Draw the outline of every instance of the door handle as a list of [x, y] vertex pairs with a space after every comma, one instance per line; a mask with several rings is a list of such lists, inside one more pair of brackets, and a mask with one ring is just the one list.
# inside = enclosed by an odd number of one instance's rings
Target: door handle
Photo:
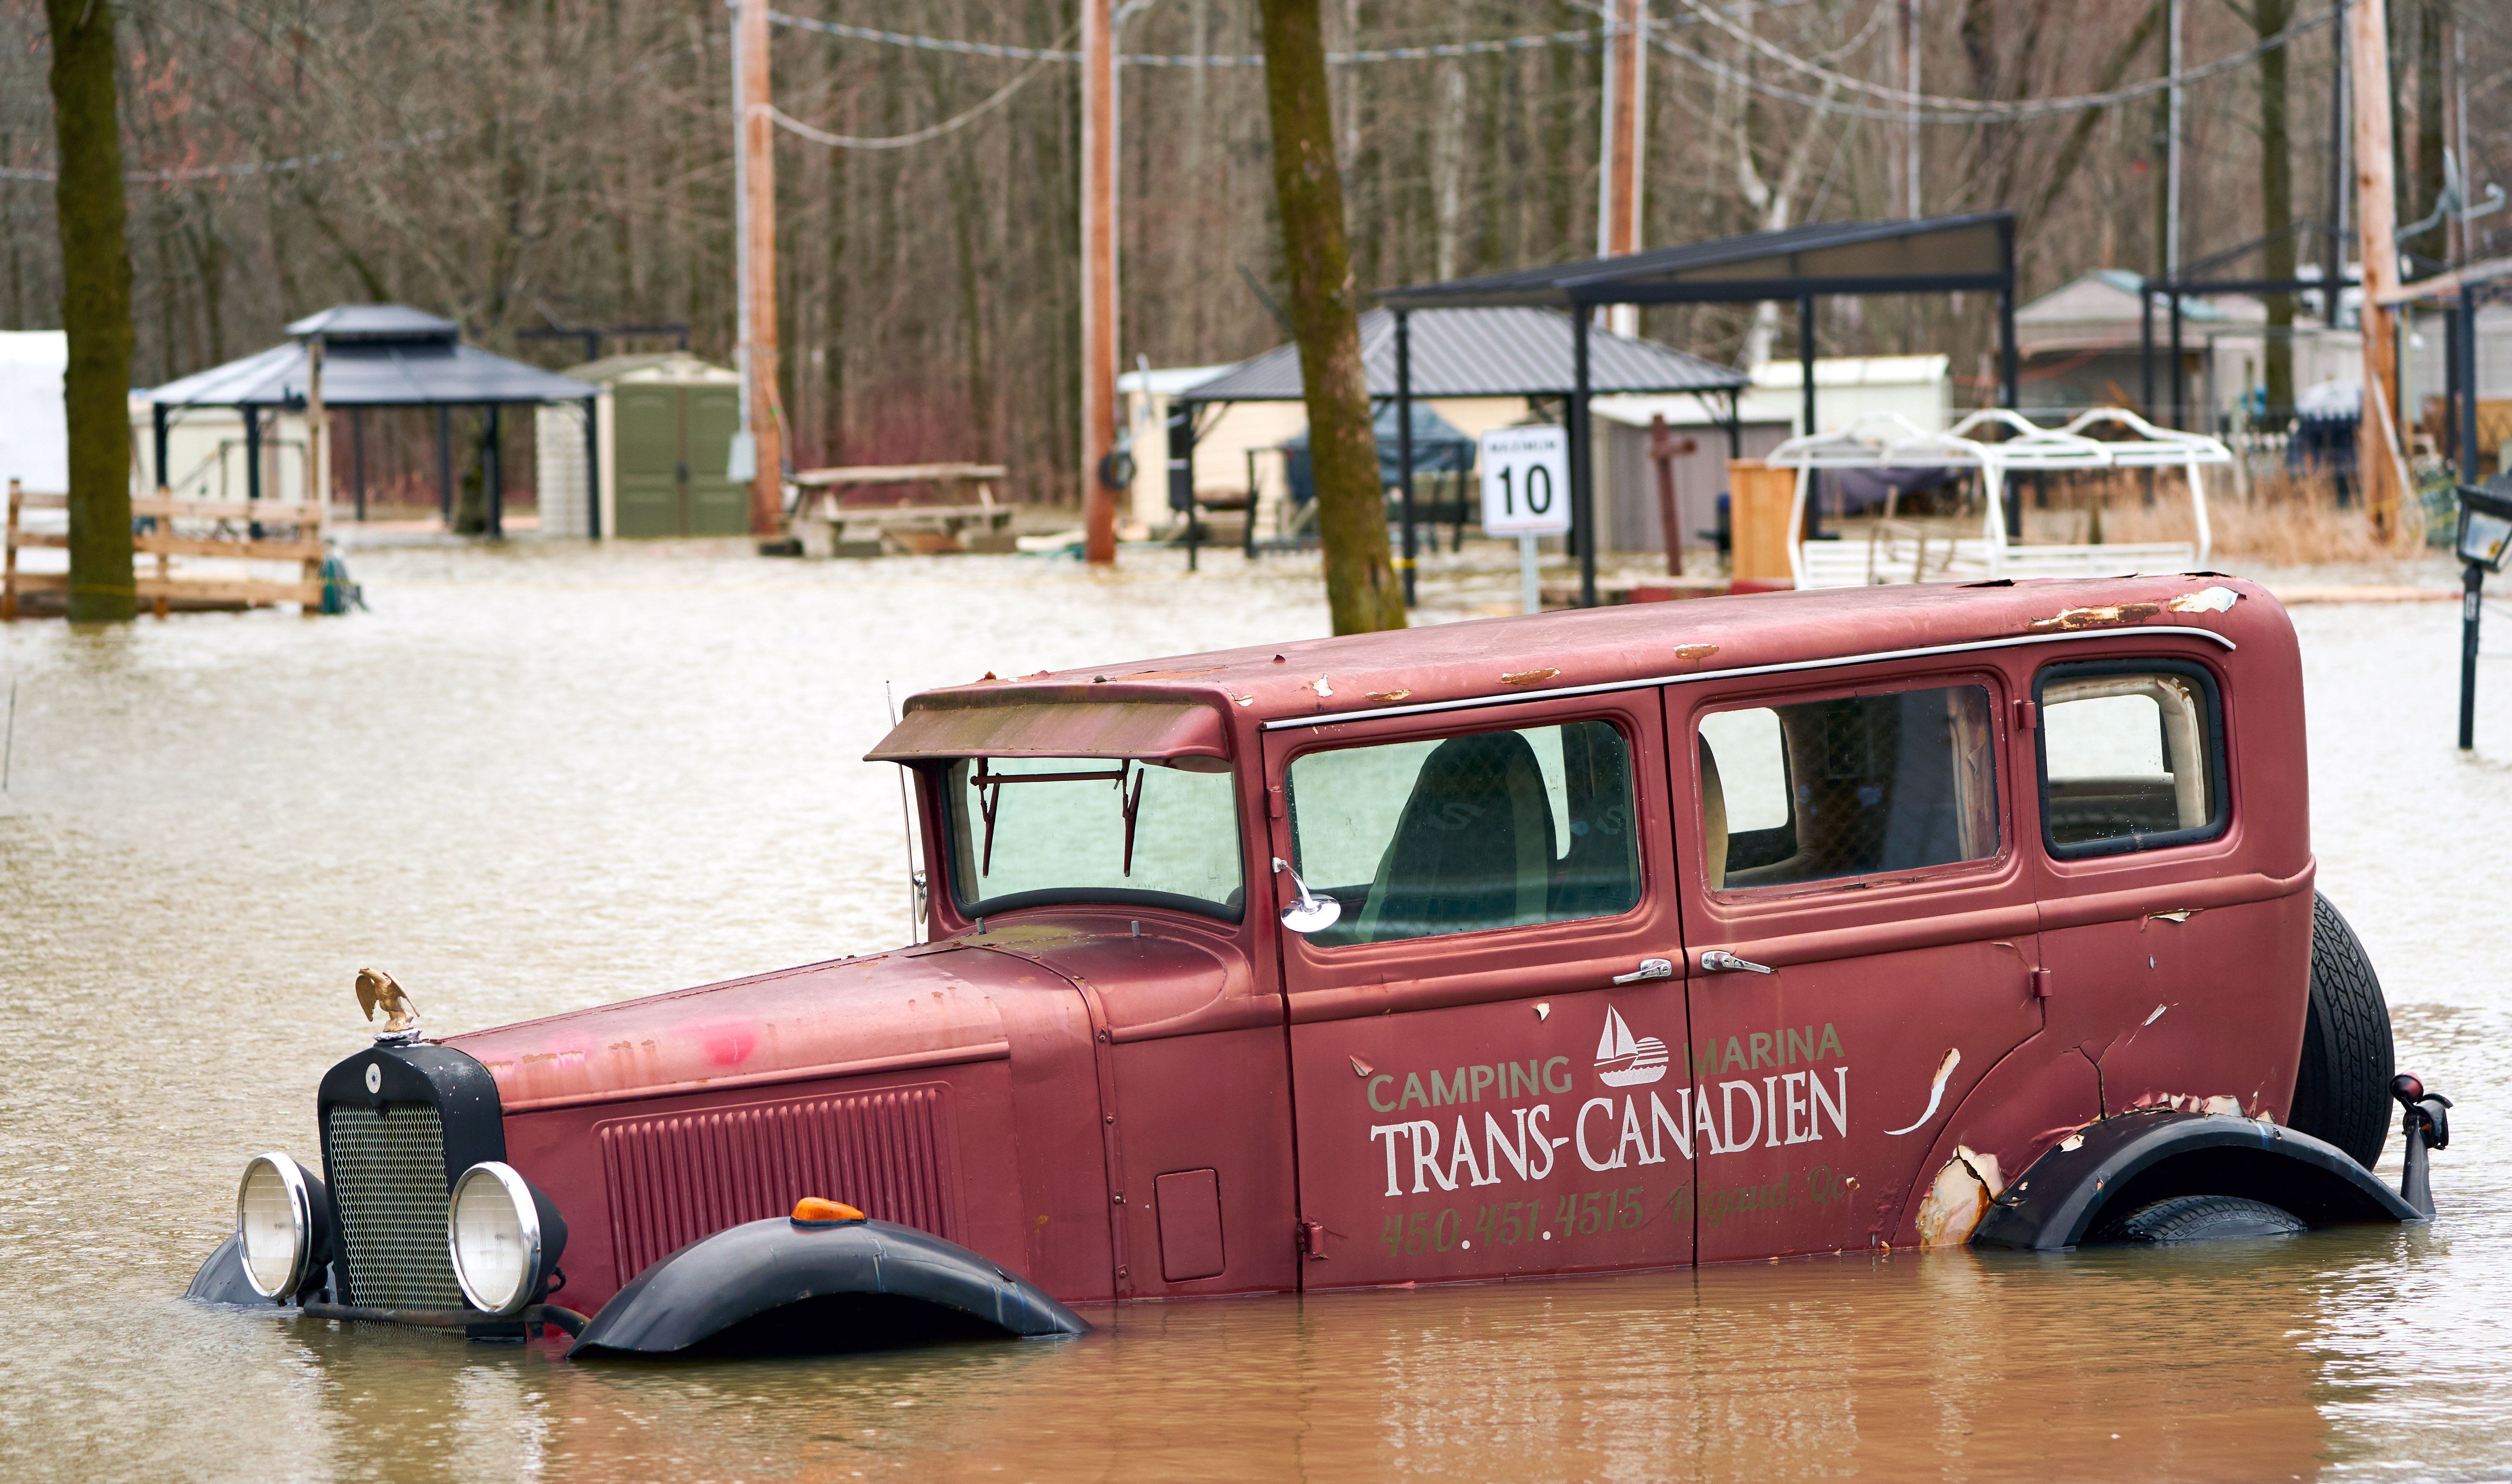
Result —
[[1655, 957], [1643, 958], [1635, 970], [1613, 978], [1610, 983], [1618, 986], [1646, 981], [1672, 978], [1673, 967], [1669, 959]]
[[1708, 950], [1702, 954], [1700, 962], [1704, 971], [1713, 973], [1742, 971], [1764, 975], [1776, 973], [1772, 967], [1746, 959], [1724, 950]]

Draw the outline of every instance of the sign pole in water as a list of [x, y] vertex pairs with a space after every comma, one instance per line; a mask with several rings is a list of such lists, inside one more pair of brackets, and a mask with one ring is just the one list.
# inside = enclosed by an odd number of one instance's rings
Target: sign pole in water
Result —
[[1523, 607], [1528, 614], [1541, 611], [1541, 598], [1535, 541], [1537, 536], [1565, 534], [1570, 530], [1568, 442], [1565, 430], [1556, 424], [1493, 429], [1480, 435], [1479, 449], [1482, 528], [1487, 536], [1516, 535], [1519, 539]]

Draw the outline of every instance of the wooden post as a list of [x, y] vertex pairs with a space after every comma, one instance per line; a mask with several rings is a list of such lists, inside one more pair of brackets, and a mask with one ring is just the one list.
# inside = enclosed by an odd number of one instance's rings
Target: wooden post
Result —
[[1682, 576], [1681, 532], [1673, 459], [1697, 451], [1698, 441], [1689, 437], [1678, 439], [1671, 435], [1662, 414], [1654, 414], [1652, 419], [1647, 452], [1655, 467], [1657, 491], [1668, 576]]
[[1118, 153], [1112, 0], [1081, 0], [1081, 346], [1080, 446], [1086, 561], [1106, 566], [1116, 563], [1116, 504], [1103, 471], [1115, 446], [1119, 351], [1119, 284], [1117, 243], [1117, 190]]
[[[306, 496], [315, 509], [316, 521], [308, 533], [318, 544], [326, 533], [331, 487], [327, 417], [322, 388], [326, 345], [324, 335], [318, 332], [308, 338], [307, 430], [308, 475]], [[309, 585], [321, 582], [322, 558], [310, 556], [300, 559], [300, 578]], [[320, 616], [320, 602], [300, 604], [300, 613], [307, 617]], [[158, 616], [163, 617], [162, 597]]]
[[0, 546], [0, 621], [15, 621], [18, 607], [16, 586], [21, 488], [19, 480], [12, 478], [9, 483], [4, 544]]
[[[1644, 161], [1647, 0], [1606, 0], [1609, 42], [1602, 125], [1604, 136], [1600, 156], [1603, 184], [1599, 201], [1598, 256], [1627, 254], [1638, 251]], [[1607, 310], [1606, 326], [1614, 334], [1636, 335], [1638, 329], [1638, 305], [1618, 303]]]
[[2404, 466], [2396, 437], [2397, 346], [2390, 307], [2382, 300], [2399, 287], [2385, 0], [2353, 0], [2346, 17], [2353, 111], [2352, 137], [2362, 290], [2361, 332], [2364, 393], [2357, 444], [2357, 464], [2366, 505], [2380, 536], [2399, 535], [2398, 514], [2405, 491]]
[[744, 211], [740, 295], [742, 309], [743, 368], [748, 383], [750, 422], [755, 457], [750, 503], [751, 533], [774, 535], [782, 514], [782, 411], [778, 389], [778, 331], [776, 290], [776, 224], [767, 7], [764, 0], [745, 0], [738, 6], [737, 24], [742, 193]]

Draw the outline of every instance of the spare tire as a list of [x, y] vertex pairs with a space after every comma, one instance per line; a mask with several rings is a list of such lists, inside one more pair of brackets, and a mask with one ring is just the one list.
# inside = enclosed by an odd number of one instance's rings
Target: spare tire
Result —
[[2207, 1240], [2267, 1237], [2296, 1234], [2308, 1230], [2305, 1223], [2281, 1208], [2255, 1199], [2195, 1193], [2152, 1202], [2117, 1220], [2104, 1224], [2091, 1238], [2097, 1243], [2173, 1243]]
[[2315, 892], [2308, 1009], [2289, 1126], [2333, 1144], [2369, 1169], [2377, 1158], [2387, 1136], [2394, 1056], [2391, 1023], [2378, 980], [2357, 936], [2329, 899]]

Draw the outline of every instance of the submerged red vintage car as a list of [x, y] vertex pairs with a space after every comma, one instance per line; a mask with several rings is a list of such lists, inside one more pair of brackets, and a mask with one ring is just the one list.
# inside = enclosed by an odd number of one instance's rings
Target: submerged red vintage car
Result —
[[[583, 1353], [880, 1339], [963, 1322], [1029, 1335], [1083, 1328], [1069, 1304], [1500, 1278], [1967, 1242], [2032, 1249], [2429, 1218], [2423, 1152], [2444, 1142], [2443, 1100], [2392, 1072], [2388, 1012], [2353, 934], [2313, 888], [2297, 641], [2280, 605], [2257, 586], [2205, 574], [1739, 597], [1487, 621], [979, 682], [917, 695], [871, 757], [911, 770], [931, 883], [925, 943], [426, 1042], [401, 1025], [323, 1079], [321, 1177], [284, 1153], [253, 1160], [239, 1197], [239, 1229], [194, 1292], [502, 1335], [558, 1322]], [[2412, 1135], [2403, 1191], [2372, 1176], [2395, 1097]]]

